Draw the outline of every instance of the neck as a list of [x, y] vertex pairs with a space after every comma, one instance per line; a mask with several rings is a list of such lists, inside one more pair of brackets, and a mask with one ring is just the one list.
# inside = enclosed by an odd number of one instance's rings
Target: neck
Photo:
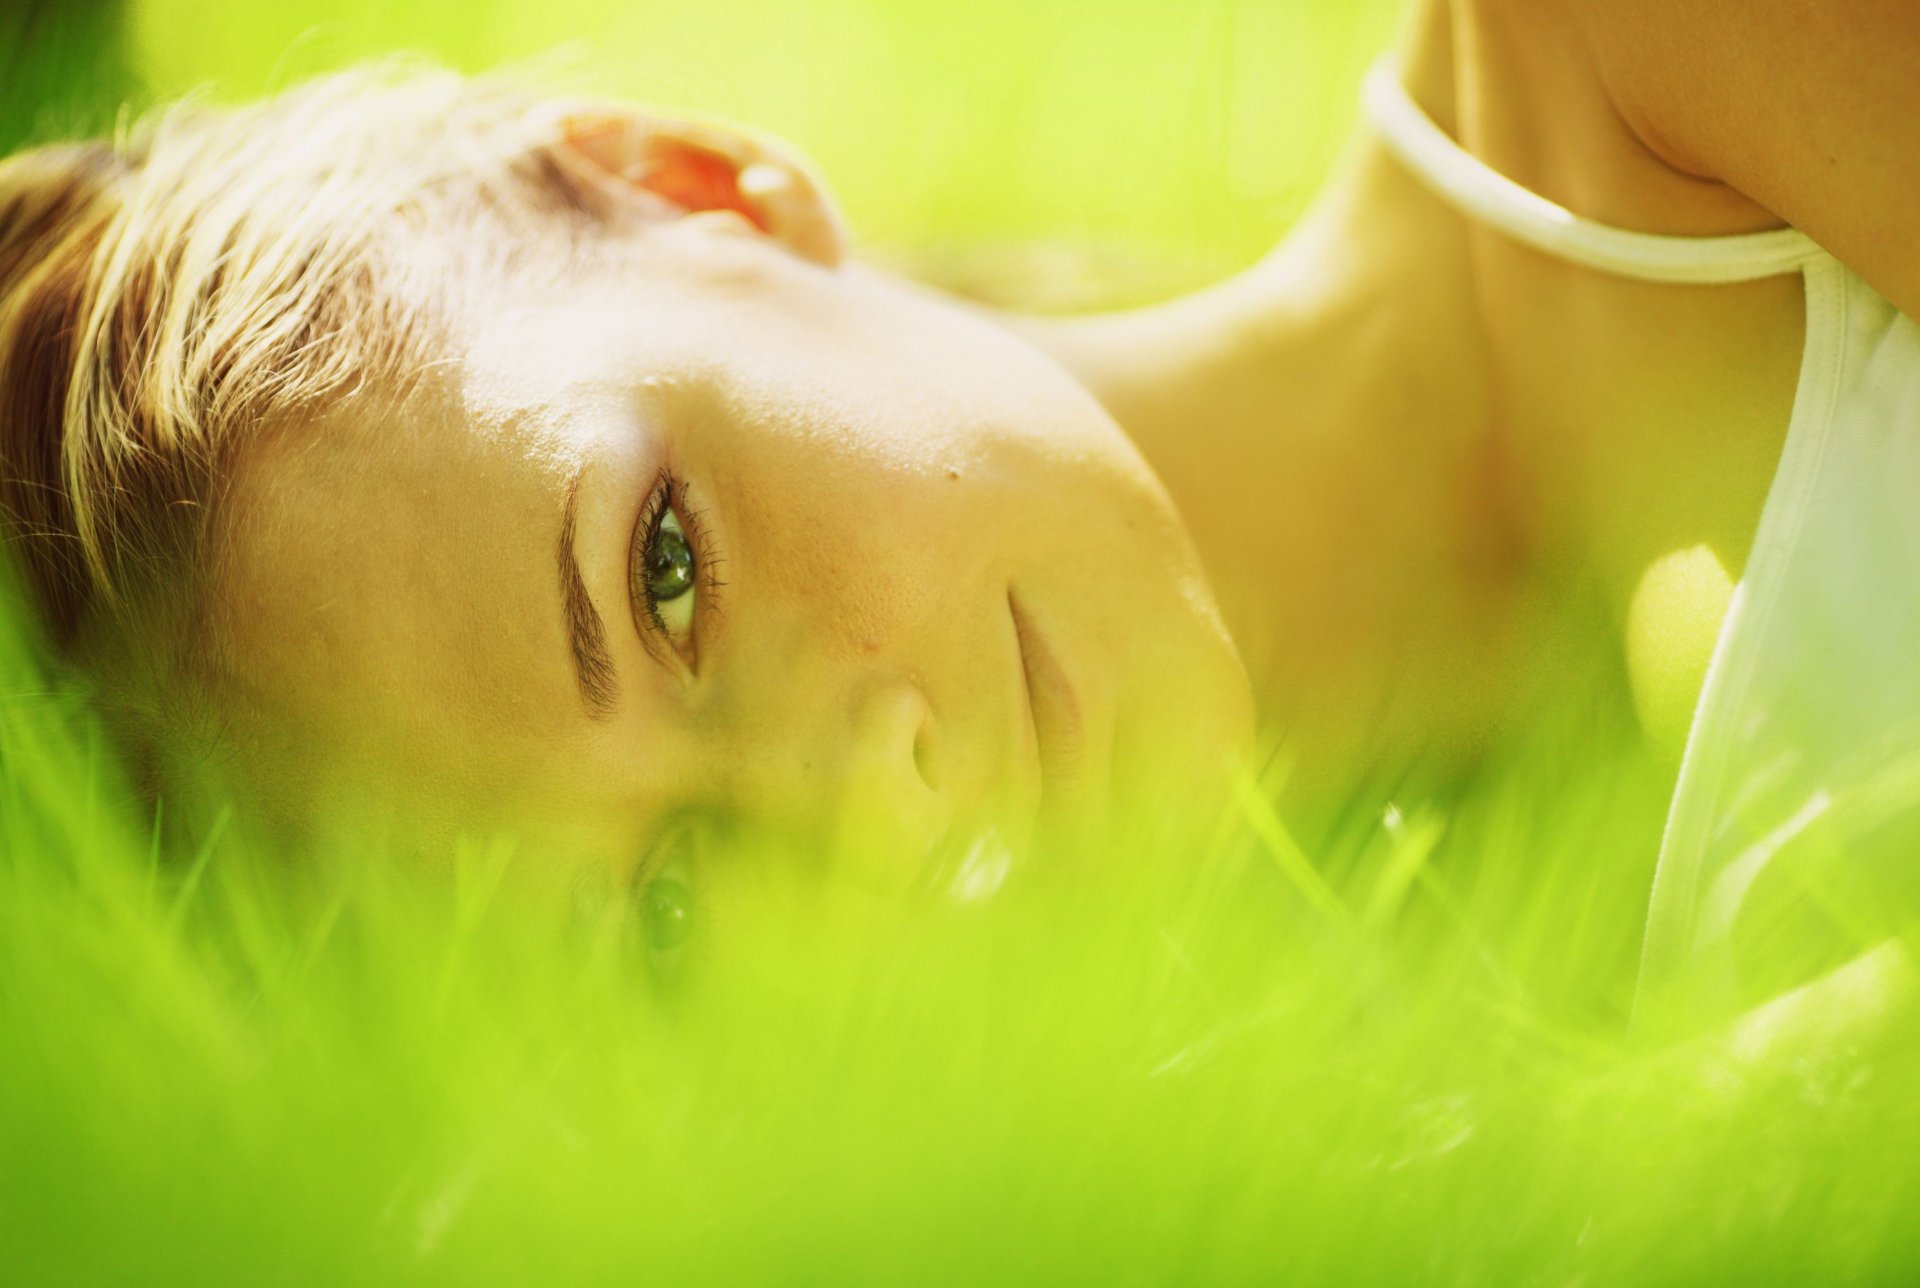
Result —
[[[1309, 215], [1270, 256], [1236, 279], [1155, 309], [1031, 328], [1035, 337], [1076, 371], [1134, 438], [1172, 492], [1200, 548], [1267, 711], [1329, 766], [1390, 744], [1438, 754], [1477, 747], [1499, 695], [1511, 689], [1510, 659], [1494, 639], [1516, 593], [1522, 561], [1484, 393], [1485, 360], [1463, 221], [1414, 182], [1371, 137], [1361, 137]], [[1443, 124], [1450, 116], [1452, 73], [1443, 4], [1423, 5], [1401, 58], [1410, 87]]]

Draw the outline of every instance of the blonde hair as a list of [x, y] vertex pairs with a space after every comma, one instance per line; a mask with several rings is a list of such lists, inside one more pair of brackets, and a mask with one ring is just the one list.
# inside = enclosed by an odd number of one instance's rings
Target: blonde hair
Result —
[[115, 658], [114, 690], [103, 695], [136, 737], [178, 727], [194, 669], [205, 665], [204, 590], [216, 563], [221, 485], [248, 441], [369, 381], [402, 380], [430, 356], [436, 320], [450, 315], [454, 292], [598, 237], [614, 220], [607, 193], [556, 152], [557, 115], [509, 84], [391, 65], [331, 75], [244, 109], [177, 104], [108, 140], [45, 147], [0, 160], [0, 499], [10, 538], [56, 651], [86, 669]]

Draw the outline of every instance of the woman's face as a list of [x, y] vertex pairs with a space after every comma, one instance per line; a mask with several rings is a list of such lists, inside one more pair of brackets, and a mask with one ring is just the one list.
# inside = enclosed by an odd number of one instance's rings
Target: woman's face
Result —
[[1178, 516], [1142, 460], [1098, 406], [1050, 361], [982, 320], [857, 271], [815, 267], [722, 219], [696, 218], [645, 230], [624, 260], [592, 280], [496, 297], [473, 308], [446, 357], [403, 396], [365, 392], [260, 445], [239, 475], [220, 586], [239, 703], [235, 768], [248, 787], [303, 809], [366, 801], [442, 827], [508, 824], [624, 880], [645, 869], [688, 819], [715, 820], [857, 851], [863, 879], [903, 886], [990, 833], [1017, 855], [1052, 833], [1085, 834], [1137, 803], [1186, 801], [1248, 742], [1248, 688]]

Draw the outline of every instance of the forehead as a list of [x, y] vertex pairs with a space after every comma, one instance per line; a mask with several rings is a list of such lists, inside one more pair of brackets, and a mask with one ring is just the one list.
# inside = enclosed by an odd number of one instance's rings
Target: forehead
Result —
[[[487, 389], [467, 389], [465, 361], [448, 364], [399, 397], [368, 391], [260, 441], [236, 473], [217, 578], [220, 613], [249, 743], [332, 772], [406, 764], [423, 771], [435, 766], [477, 785], [520, 772], [530, 746], [558, 747], [577, 732], [564, 629], [556, 607], [556, 545], [565, 483], [593, 434], [606, 432], [590, 399], [569, 399], [557, 380], [541, 399], [517, 402], [505, 394], [506, 367], [490, 362]], [[528, 376], [514, 383], [527, 394], [539, 383]]]
[[[233, 740], [270, 774], [337, 783], [349, 791], [399, 775], [421, 785], [420, 796], [496, 801], [511, 793], [541, 806], [626, 790], [617, 782], [582, 781], [583, 751], [605, 751], [606, 732], [584, 718], [560, 594], [560, 531], [569, 482], [590, 458], [605, 467], [646, 452], [662, 396], [686, 382], [686, 344], [673, 344], [671, 310], [660, 292], [623, 289], [647, 276], [630, 264], [589, 281], [522, 284], [484, 295], [455, 320], [439, 351], [403, 388], [364, 387], [309, 417], [274, 426], [240, 453], [223, 510], [213, 591]], [[610, 518], [626, 498], [589, 495], [596, 479], [636, 470], [595, 469], [580, 504]]]

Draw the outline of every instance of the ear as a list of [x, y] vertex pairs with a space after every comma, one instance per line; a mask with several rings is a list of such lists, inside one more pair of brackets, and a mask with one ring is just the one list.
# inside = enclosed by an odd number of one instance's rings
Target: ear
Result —
[[835, 268], [845, 256], [846, 239], [842, 224], [824, 185], [799, 156], [785, 145], [725, 126], [604, 108], [584, 108], [559, 114], [560, 153], [592, 168], [596, 176], [641, 190], [685, 213], [730, 212], [805, 260]]

